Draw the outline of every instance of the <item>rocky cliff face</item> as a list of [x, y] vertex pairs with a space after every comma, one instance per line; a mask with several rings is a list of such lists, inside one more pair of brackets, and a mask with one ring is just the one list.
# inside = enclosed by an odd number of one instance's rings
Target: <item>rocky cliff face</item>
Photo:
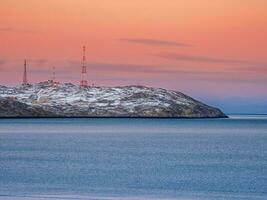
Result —
[[44, 82], [17, 88], [0, 86], [0, 117], [167, 117], [190, 118], [208, 118], [227, 117], [219, 109], [211, 107], [179, 92], [156, 88], [152, 88], [141, 86], [109, 87], [94, 87], [82, 88], [69, 83], [63, 84], [59, 84], [55, 86], [48, 82]]

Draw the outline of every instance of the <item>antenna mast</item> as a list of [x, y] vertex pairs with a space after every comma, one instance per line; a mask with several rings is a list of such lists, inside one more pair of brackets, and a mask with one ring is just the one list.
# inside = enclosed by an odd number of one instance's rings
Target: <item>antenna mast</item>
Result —
[[52, 71], [53, 69], [52, 74], [52, 81], [54, 84], [56, 79], [55, 70], [55, 66], [53, 66]]
[[82, 64], [81, 79], [80, 86], [83, 87], [87, 87], [87, 79], [86, 81], [87, 76], [86, 78], [87, 73], [87, 69], [85, 64], [86, 60], [86, 48], [87, 47], [83, 46], [83, 53]]
[[27, 63], [25, 58], [24, 63], [24, 67], [23, 80], [22, 85], [27, 85], [28, 84], [27, 77]]

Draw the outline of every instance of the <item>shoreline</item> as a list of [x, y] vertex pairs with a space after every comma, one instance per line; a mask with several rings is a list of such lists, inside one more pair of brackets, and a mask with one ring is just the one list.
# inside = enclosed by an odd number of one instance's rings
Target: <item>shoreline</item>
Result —
[[0, 119], [82, 119], [80, 118], [87, 119], [85, 118], [92, 119], [226, 119], [230, 117], [226, 115], [227, 116], [217, 117], [138, 117], [132, 116], [134, 117], [126, 116], [117, 116], [119, 117], [113, 116], [61, 116], [40, 116], [36, 117], [32, 116], [26, 117], [28, 116], [24, 116], [6, 117], [0, 117]]

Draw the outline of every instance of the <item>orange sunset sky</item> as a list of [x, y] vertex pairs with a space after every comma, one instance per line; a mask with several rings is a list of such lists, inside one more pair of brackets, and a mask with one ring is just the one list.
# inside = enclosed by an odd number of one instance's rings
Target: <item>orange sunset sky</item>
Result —
[[33, 83], [50, 79], [52, 66], [56, 67], [57, 80], [61, 82], [72, 82], [78, 84], [80, 80], [82, 46], [86, 45], [87, 51], [88, 83], [101, 86], [128, 85], [137, 84], [178, 90], [211, 104], [220, 107], [227, 112], [244, 112], [267, 113], [267, 0], [116, 0], [0, 0], [0, 85], [17, 85], [21, 83], [24, 57], [28, 60], [28, 80]]

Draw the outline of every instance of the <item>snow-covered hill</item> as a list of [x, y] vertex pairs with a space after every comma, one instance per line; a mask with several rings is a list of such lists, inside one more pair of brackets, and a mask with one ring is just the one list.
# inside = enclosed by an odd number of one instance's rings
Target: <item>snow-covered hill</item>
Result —
[[[179, 92], [156, 88], [152, 88], [141, 86], [109, 87], [93, 87], [83, 88], [69, 83], [53, 85], [51, 82], [42, 82], [37, 84], [18, 87], [12, 87], [0, 86], [0, 117], [27, 117], [31, 116], [50, 117], [191, 117], [195, 118], [206, 117], [226, 117], [219, 109], [208, 106], [185, 95]], [[23, 111], [23, 105], [27, 108], [27, 112]], [[31, 115], [29, 109], [35, 110]], [[19, 106], [20, 109], [16, 109], [16, 105]], [[40, 114], [38, 116], [38, 110]]]

